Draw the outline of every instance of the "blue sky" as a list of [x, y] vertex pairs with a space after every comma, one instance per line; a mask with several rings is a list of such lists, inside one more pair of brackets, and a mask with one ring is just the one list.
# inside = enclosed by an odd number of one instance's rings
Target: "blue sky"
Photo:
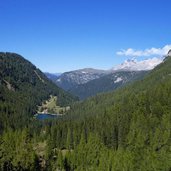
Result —
[[[118, 64], [131, 57], [121, 53], [118, 55], [117, 51], [126, 50], [130, 48], [138, 50], [139, 51], [152, 48], [162, 48], [166, 45], [171, 44], [171, 31], [170, 12], [171, 0], [0, 0], [0, 51], [7, 51], [19, 53], [42, 70], [50, 72], [61, 72], [68, 71], [80, 68], [90, 67], [104, 69], [110, 68]], [[139, 61], [140, 60], [148, 57], [146, 56], [142, 57], [138, 56]]]

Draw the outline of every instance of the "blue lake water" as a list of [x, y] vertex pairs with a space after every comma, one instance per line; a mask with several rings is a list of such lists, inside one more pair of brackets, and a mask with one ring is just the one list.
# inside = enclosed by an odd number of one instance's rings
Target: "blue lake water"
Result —
[[35, 115], [37, 119], [41, 120], [50, 119], [55, 119], [61, 117], [61, 115], [45, 114], [47, 113], [41, 114], [39, 114], [39, 113]]

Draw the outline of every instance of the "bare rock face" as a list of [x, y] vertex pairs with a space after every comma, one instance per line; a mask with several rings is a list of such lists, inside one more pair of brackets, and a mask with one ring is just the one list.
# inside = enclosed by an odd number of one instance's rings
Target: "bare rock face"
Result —
[[101, 77], [105, 75], [106, 73], [107, 75], [109, 71], [93, 69], [91, 68], [84, 68], [86, 69], [82, 69], [68, 72], [63, 73], [61, 76], [60, 75], [56, 81], [56, 83], [60, 88], [61, 86], [64, 90], [68, 90], [67, 91], [76, 86], [82, 84], [84, 84], [90, 81]]
[[168, 55], [169, 56], [171, 56], [171, 50], [169, 50]]

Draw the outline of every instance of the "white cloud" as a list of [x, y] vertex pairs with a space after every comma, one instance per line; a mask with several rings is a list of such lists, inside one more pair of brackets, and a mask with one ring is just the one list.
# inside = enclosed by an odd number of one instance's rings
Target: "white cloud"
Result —
[[171, 45], [166, 45], [162, 48], [154, 48], [154, 47], [149, 49], [141, 50], [137, 50], [130, 48], [126, 50], [122, 50], [117, 52], [116, 54], [122, 56], [128, 56], [137, 57], [141, 57], [142, 55], [142, 57], [146, 56], [144, 57], [157, 56], [162, 56], [167, 55], [168, 51], [171, 49]]

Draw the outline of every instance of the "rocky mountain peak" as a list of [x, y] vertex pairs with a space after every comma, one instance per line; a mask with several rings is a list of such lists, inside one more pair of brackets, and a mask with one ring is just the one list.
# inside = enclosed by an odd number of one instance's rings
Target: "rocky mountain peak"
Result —
[[154, 58], [142, 60], [143, 61], [138, 61], [137, 59], [133, 58], [134, 59], [129, 59], [123, 62], [123, 63], [112, 68], [113, 71], [119, 71], [117, 70], [126, 71], [143, 71], [150, 70], [152, 69], [163, 61], [163, 59], [155, 57]]

